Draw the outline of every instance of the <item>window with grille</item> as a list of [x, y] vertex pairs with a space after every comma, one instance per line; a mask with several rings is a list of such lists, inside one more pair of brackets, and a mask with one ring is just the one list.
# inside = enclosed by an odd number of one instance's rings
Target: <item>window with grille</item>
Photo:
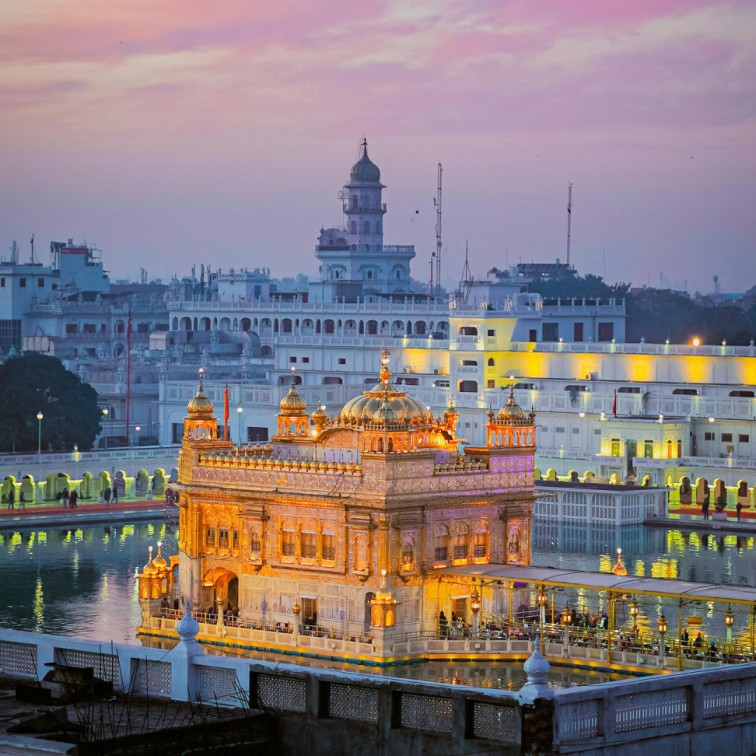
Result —
[[468, 557], [468, 546], [466, 534], [454, 536], [453, 551], [454, 559], [463, 559]]
[[316, 534], [314, 533], [303, 532], [301, 535], [301, 554], [302, 558], [313, 559], [317, 557], [317, 543]]
[[220, 548], [228, 548], [229, 542], [229, 534], [228, 529], [220, 528], [218, 534], [218, 542]]
[[475, 558], [482, 558], [487, 555], [488, 545], [488, 532], [481, 532], [474, 535], [474, 547], [473, 545], [474, 552], [473, 554]]
[[322, 537], [322, 556], [325, 561], [335, 561], [335, 540], [333, 534], [326, 534], [324, 533]]
[[446, 534], [436, 536], [434, 555], [435, 561], [440, 562], [446, 562], [448, 559], [448, 540]]
[[250, 543], [250, 550], [252, 554], [256, 556], [260, 554], [261, 550], [261, 546], [260, 537], [258, 533], [252, 533]]
[[207, 528], [206, 533], [206, 546], [215, 546], [215, 528]]
[[282, 555], [293, 557], [295, 554], [295, 542], [294, 533], [290, 531], [283, 531], [282, 536]]
[[232, 532], [232, 547], [236, 549], [239, 545], [239, 534], [238, 530], [234, 529]]

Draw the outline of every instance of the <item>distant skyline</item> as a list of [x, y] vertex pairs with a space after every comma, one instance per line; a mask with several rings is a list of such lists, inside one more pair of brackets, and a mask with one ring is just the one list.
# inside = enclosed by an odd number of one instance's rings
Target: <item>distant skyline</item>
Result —
[[41, 261], [48, 262], [49, 241], [71, 238], [98, 246], [111, 277], [136, 280], [141, 266], [151, 279], [190, 274], [192, 264], [214, 268], [269, 267], [274, 277], [318, 273], [313, 249], [320, 227], [343, 223], [338, 195], [365, 135], [386, 186], [385, 243], [416, 245], [413, 277], [427, 281], [435, 234], [436, 165], [444, 164], [443, 282], [448, 288], [459, 282], [467, 243], [475, 276], [522, 261], [565, 261], [567, 186], [573, 182], [571, 261], [580, 272], [602, 275], [608, 281], [710, 292], [717, 274], [722, 291], [745, 291], [756, 281], [756, 2], [707, 0], [559, 1], [458, 0], [292, 1], [109, 0], [5, 0], [0, 7], [0, 166], [0, 257], [7, 258], [14, 238], [27, 261], [32, 232]]

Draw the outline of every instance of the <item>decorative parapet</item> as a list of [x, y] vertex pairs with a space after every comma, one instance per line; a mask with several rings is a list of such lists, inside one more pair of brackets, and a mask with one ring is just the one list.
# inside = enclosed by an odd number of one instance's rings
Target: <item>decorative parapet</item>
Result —
[[200, 462], [192, 471], [192, 482], [214, 485], [223, 484], [267, 490], [330, 493], [336, 491], [343, 493], [360, 487], [361, 493], [396, 494], [453, 494], [458, 491], [468, 493], [476, 491], [488, 493], [531, 489], [534, 483], [532, 457], [518, 455], [495, 457], [485, 461], [466, 461], [459, 465], [456, 461], [452, 464], [436, 465], [430, 460], [400, 456], [396, 464], [389, 467], [366, 459], [363, 464], [309, 460], [282, 459], [211, 452], [202, 455]]

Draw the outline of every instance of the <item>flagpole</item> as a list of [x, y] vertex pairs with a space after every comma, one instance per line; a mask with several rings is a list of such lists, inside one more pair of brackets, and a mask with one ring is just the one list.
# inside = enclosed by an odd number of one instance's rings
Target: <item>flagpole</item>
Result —
[[228, 384], [226, 384], [224, 392], [224, 441], [229, 441], [229, 391]]

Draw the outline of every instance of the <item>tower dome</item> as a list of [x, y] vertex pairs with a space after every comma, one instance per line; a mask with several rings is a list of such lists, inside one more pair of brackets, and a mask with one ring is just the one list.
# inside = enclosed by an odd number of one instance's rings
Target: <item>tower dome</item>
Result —
[[350, 172], [350, 181], [354, 183], [376, 183], [380, 182], [380, 170], [369, 158], [367, 152], [367, 141], [363, 139], [362, 146], [363, 151], [361, 157], [353, 166]]
[[203, 383], [203, 373], [200, 371], [200, 380], [198, 390], [187, 406], [188, 415], [195, 419], [209, 419], [214, 417], [214, 408], [212, 403], [204, 392]]
[[295, 383], [294, 372], [292, 369], [292, 375], [291, 384], [289, 390], [280, 403], [280, 414], [286, 416], [296, 416], [304, 414], [306, 409], [306, 402], [298, 392]]
[[505, 405], [499, 410], [499, 420], [504, 423], [513, 425], [524, 424], [528, 421], [525, 411], [517, 404], [514, 397], [513, 386], [510, 386], [510, 394]]

